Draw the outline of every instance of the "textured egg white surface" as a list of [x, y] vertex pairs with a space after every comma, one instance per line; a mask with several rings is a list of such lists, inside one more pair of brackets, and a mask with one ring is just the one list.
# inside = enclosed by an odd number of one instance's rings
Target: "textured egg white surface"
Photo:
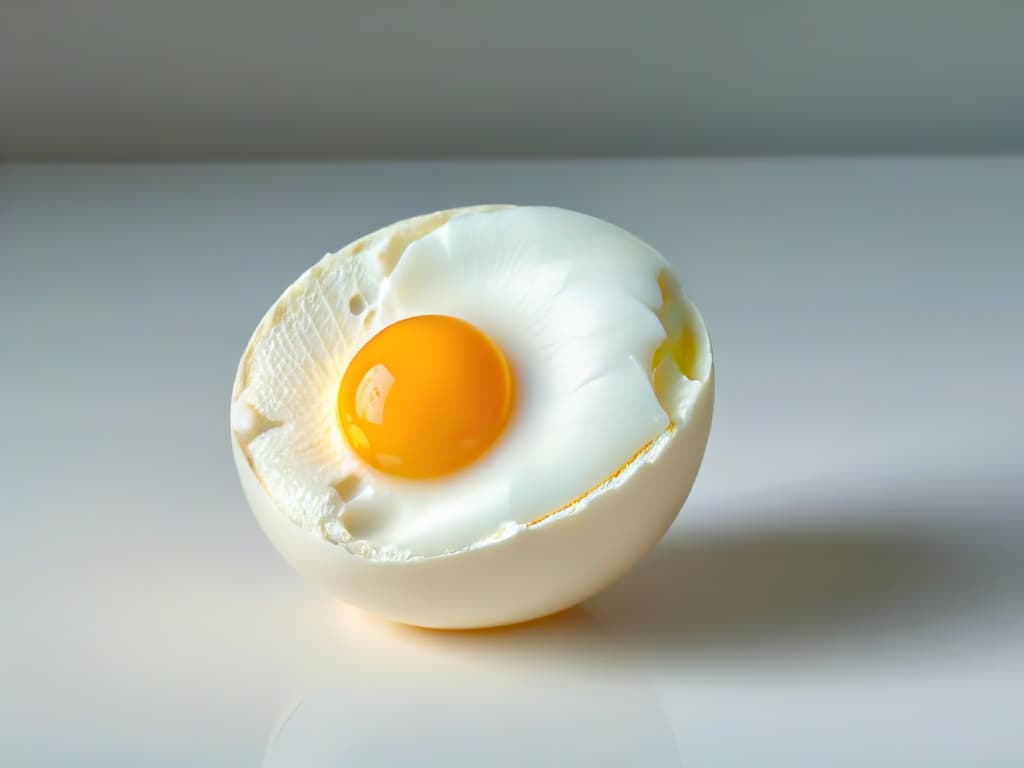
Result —
[[[685, 379], [670, 358], [653, 375], [649, 365], [658, 346], [679, 336], [685, 324], [697, 329], [699, 378], [709, 375], [710, 354], [699, 316], [678, 291], [661, 256], [624, 230], [588, 216], [556, 208], [486, 207], [439, 214], [403, 222], [325, 258], [288, 289], [257, 329], [239, 369], [231, 425], [260, 484], [296, 525], [358, 553], [384, 560], [450, 553], [502, 538], [578, 499], [606, 481], [656, 440], [659, 452], [700, 392], [702, 382]], [[376, 331], [403, 318], [422, 314], [449, 314], [472, 322], [500, 345], [514, 369], [517, 391], [515, 410], [507, 430], [484, 457], [464, 470], [430, 482], [402, 480], [370, 469], [353, 454], [336, 425], [337, 386], [350, 358]]]

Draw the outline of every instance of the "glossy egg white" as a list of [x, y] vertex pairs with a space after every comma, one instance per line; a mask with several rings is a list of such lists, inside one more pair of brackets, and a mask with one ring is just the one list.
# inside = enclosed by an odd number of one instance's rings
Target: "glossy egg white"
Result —
[[[347, 602], [393, 620], [427, 627], [464, 628], [513, 623], [552, 613], [586, 599], [622, 574], [654, 545], [673, 521], [695, 481], [710, 429], [714, 381], [709, 339], [697, 309], [684, 297], [663, 259], [640, 241], [606, 222], [559, 209], [484, 206], [441, 212], [393, 224], [327, 256], [286, 291], [261, 322], [242, 357], [232, 397], [232, 448], [244, 492], [265, 534], [296, 569]], [[398, 482], [359, 464], [332, 422], [333, 399], [346, 362], [373, 333], [398, 319], [430, 312], [464, 317], [514, 353], [513, 361], [532, 382], [518, 428], [476, 466], [426, 483]], [[691, 360], [678, 363], [658, 347], [677, 343], [684, 331], [695, 349]], [[547, 323], [554, 335], [531, 345], [530, 331]], [[543, 273], [557, 273], [558, 284], [545, 296]], [[580, 382], [559, 392], [559, 379], [579, 374]], [[501, 301], [525, 291], [515, 312]], [[486, 494], [496, 486], [506, 490], [498, 501]], [[564, 368], [546, 385], [547, 368]], [[480, 253], [496, 261], [478, 270]]]

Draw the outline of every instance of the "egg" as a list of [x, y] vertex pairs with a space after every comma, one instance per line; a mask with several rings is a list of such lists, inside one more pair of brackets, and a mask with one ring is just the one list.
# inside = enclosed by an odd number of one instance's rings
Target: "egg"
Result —
[[231, 398], [231, 444], [244, 493], [267, 537], [294, 568], [349, 603], [398, 622], [441, 628], [483, 627], [528, 620], [578, 604], [617, 578], [654, 546], [677, 515], [697, 475], [709, 433], [713, 400], [713, 369], [710, 343], [704, 323], [663, 257], [632, 234], [597, 218], [555, 207], [478, 206], [429, 214], [392, 224], [324, 257], [290, 286], [260, 321], [241, 358]]

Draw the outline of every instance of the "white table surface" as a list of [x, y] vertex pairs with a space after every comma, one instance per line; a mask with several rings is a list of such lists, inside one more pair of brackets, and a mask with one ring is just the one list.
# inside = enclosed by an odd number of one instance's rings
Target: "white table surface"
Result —
[[[1024, 450], [1024, 310], [1024, 158], [979, 159], [327, 163], [309, 164], [7, 167], [0, 169], [0, 524], [0, 764], [14, 766], [257, 766], [469, 765], [812, 766], [1018, 766], [1024, 764]], [[334, 602], [294, 575], [259, 532], [238, 488], [227, 439], [227, 403], [235, 365], [250, 332], [279, 291], [322, 254], [396, 218], [460, 204], [497, 201], [555, 204], [590, 212], [632, 229], [671, 257], [712, 330], [718, 378], [716, 419], [702, 474], [677, 523], [651, 556], [605, 594], [559, 617], [514, 629], [472, 633], [435, 633], [385, 625]]]

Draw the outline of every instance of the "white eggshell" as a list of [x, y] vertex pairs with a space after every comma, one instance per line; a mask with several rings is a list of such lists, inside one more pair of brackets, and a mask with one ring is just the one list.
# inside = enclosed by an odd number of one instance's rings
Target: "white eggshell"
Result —
[[[327, 540], [315, 526], [300, 526], [262, 484], [243, 446], [262, 425], [246, 407], [235, 407], [243, 389], [245, 356], [236, 379], [232, 400], [232, 450], [244, 493], [267, 537], [296, 570], [345, 602], [395, 621], [432, 628], [474, 628], [521, 622], [559, 611], [585, 600], [619, 577], [650, 550], [668, 528], [687, 498], [700, 466], [709, 433], [713, 407], [714, 373], [705, 329], [696, 308], [680, 295], [672, 308], [674, 329], [688, 316], [700, 339], [699, 381], [678, 380], [682, 388], [667, 394], [673, 425], [606, 482], [563, 509], [525, 524], [511, 524], [478, 543], [449, 553], [395, 559], [367, 556], [366, 552]], [[407, 245], [456, 215], [468, 212], [503, 210], [496, 205], [425, 215], [389, 226], [341, 250], [338, 257], [374, 247], [393, 264]], [[272, 307], [250, 342], [250, 348], [264, 334], [276, 311]]]
[[398, 622], [434, 628], [474, 628], [516, 623], [556, 612], [582, 602], [618, 578], [650, 550], [670, 526], [687, 497], [698, 472], [709, 433], [713, 407], [714, 372], [710, 372], [684, 422], [680, 424], [653, 463], [639, 456], [627, 481], [594, 495], [582, 509], [517, 531], [509, 537], [487, 545], [453, 554], [395, 562], [366, 559], [296, 526], [264, 491], [232, 433], [232, 448], [244, 493], [267, 537], [297, 571], [346, 602]]

